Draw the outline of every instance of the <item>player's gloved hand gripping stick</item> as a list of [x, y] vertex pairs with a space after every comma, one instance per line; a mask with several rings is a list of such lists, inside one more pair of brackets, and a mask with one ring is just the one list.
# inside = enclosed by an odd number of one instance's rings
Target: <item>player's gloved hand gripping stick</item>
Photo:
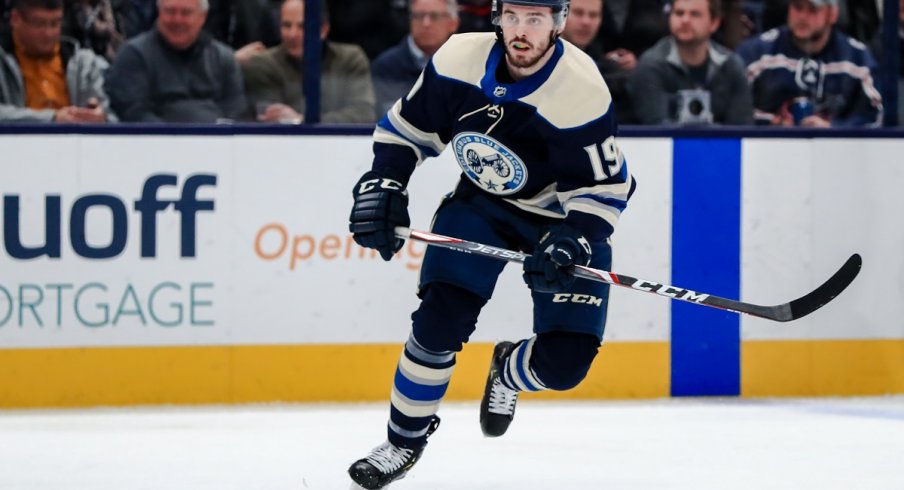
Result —
[[525, 257], [523, 277], [525, 281], [532, 290], [540, 292], [557, 292], [566, 290], [572, 285], [576, 277], [571, 271], [571, 267], [576, 265], [585, 266], [590, 262], [591, 254], [590, 244], [580, 232], [567, 224], [561, 224], [551, 229], [543, 236], [536, 248], [540, 252]]
[[[855, 278], [861, 269], [862, 261], [859, 254], [853, 254], [832, 277], [816, 289], [801, 297], [790, 302], [772, 306], [763, 306], [729, 299], [607, 271], [592, 268], [575, 263], [569, 272], [577, 277], [597, 281], [680, 300], [781, 322], [795, 320], [811, 313], [825, 305], [841, 293]], [[472, 253], [517, 263], [523, 263], [531, 258], [528, 255], [515, 251], [403, 227], [397, 227], [394, 232], [398, 238], [414, 240], [467, 253]]]
[[395, 231], [396, 227], [407, 227], [410, 223], [408, 209], [408, 193], [403, 184], [372, 169], [363, 175], [353, 189], [354, 204], [350, 216], [349, 230], [353, 235], [354, 241], [363, 247], [376, 249], [384, 260], [388, 261], [403, 246], [404, 240], [396, 236]]

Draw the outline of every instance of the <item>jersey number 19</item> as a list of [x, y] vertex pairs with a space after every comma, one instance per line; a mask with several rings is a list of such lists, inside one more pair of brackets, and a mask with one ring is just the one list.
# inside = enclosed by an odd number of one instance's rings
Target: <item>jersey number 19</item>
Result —
[[602, 181], [619, 173], [624, 161], [623, 155], [617, 145], [614, 136], [611, 136], [603, 142], [599, 144], [589, 145], [584, 148], [589, 157], [595, 180]]

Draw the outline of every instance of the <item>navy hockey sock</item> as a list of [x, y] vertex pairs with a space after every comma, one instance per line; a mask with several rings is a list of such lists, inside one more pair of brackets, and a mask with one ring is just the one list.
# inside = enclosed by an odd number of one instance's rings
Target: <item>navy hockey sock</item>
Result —
[[585, 377], [598, 351], [600, 344], [599, 338], [594, 335], [579, 333], [554, 331], [539, 334], [533, 347], [530, 358], [530, 372], [548, 389], [561, 391], [573, 388], [579, 384]]

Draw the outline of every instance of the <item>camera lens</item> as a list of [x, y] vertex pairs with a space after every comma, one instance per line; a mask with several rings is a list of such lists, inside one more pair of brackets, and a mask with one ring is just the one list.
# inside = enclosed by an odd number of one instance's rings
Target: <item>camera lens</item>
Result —
[[687, 107], [689, 111], [692, 115], [696, 116], [701, 114], [704, 108], [702, 101], [698, 97], [690, 100]]

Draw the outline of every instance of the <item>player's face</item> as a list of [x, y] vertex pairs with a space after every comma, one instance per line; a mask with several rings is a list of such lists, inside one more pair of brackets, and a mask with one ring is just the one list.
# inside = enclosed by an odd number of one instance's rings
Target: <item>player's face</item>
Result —
[[197, 40], [206, 18], [207, 11], [201, 9], [199, 0], [162, 0], [159, 4], [159, 12], [157, 22], [157, 26], [160, 33], [173, 48], [180, 50], [188, 48]]
[[602, 20], [602, 16], [603, 0], [572, 0], [566, 23], [562, 33], [562, 37], [583, 49], [591, 43], [598, 33]]
[[719, 28], [720, 19], [711, 17], [708, 0], [676, 0], [673, 4], [669, 19], [670, 32], [679, 45], [697, 45], [708, 41], [713, 33]]
[[826, 6], [816, 7], [807, 0], [792, 0], [789, 6], [788, 15], [788, 24], [793, 37], [800, 42], [814, 42], [826, 37], [837, 19], [838, 12], [837, 8]]
[[410, 31], [415, 44], [428, 55], [432, 55], [458, 29], [459, 21], [457, 17], [453, 17], [446, 0], [416, 0], [411, 2], [410, 23]]
[[508, 65], [518, 69], [529, 69], [542, 66], [539, 62], [549, 54], [554, 32], [556, 28], [550, 7], [526, 6], [503, 4], [503, 9], [499, 21], [503, 34]]

